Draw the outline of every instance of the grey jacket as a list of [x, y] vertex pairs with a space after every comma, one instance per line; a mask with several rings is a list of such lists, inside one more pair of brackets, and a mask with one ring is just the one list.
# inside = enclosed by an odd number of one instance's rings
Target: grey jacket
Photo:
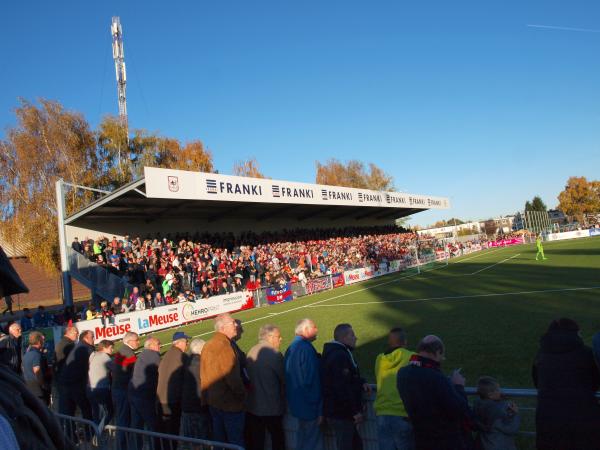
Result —
[[476, 399], [473, 405], [473, 409], [479, 433], [478, 437], [484, 450], [516, 450], [514, 438], [519, 429], [520, 423], [520, 416], [508, 412], [508, 403], [505, 401], [497, 401], [486, 399]]
[[284, 414], [285, 410], [285, 397], [284, 384], [285, 376], [283, 355], [268, 344], [264, 342], [260, 342], [251, 348], [247, 355], [247, 369], [250, 380], [250, 386], [249, 393], [247, 397], [247, 411], [257, 416], [280, 416]]

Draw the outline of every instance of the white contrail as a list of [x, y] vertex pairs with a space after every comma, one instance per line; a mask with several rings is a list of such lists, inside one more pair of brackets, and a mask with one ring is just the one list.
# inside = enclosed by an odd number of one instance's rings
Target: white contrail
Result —
[[600, 33], [600, 30], [594, 29], [589, 29], [569, 27], [557, 26], [546, 25], [532, 24], [527, 24], [527, 27], [536, 28], [537, 28], [566, 31], [581, 32], [596, 33]]

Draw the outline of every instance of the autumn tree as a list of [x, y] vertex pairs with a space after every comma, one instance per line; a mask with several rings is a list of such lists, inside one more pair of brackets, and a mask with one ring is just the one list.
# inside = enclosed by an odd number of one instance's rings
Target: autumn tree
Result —
[[355, 160], [351, 160], [345, 163], [333, 158], [322, 164], [316, 161], [316, 183], [335, 186], [341, 186], [375, 190], [380, 191], [390, 191], [394, 190], [393, 181], [393, 177], [387, 174], [380, 168], [371, 162], [367, 171], [363, 162]]
[[237, 176], [259, 178], [266, 178], [260, 170], [259, 165], [255, 157], [249, 159], [244, 161], [235, 161], [233, 168], [233, 174]]
[[526, 201], [525, 207], [525, 211], [539, 211], [543, 212], [547, 211], [547, 206], [539, 196], [535, 196], [532, 200], [530, 203], [530, 201]]
[[[56, 216], [55, 181], [61, 177], [73, 183], [96, 187], [98, 168], [102, 166], [96, 151], [96, 142], [94, 134], [81, 114], [65, 110], [59, 103], [41, 99], [38, 106], [22, 99], [15, 110], [17, 125], [7, 131], [7, 137], [0, 142], [0, 217], [3, 223], [2, 232], [6, 239], [19, 241], [27, 246], [31, 262], [49, 268], [56, 267], [58, 243]], [[73, 190], [67, 197], [67, 212], [72, 212], [89, 200], [89, 193]]]
[[[32, 263], [51, 269], [58, 266], [58, 241], [56, 215], [55, 183], [60, 177], [69, 183], [110, 190], [141, 177], [144, 166], [163, 167], [195, 171], [214, 172], [212, 156], [199, 140], [182, 145], [180, 141], [143, 130], [133, 130], [129, 137], [120, 120], [111, 116], [104, 117], [95, 133], [81, 114], [66, 110], [57, 102], [43, 99], [37, 104], [22, 100], [15, 110], [17, 124], [8, 130], [5, 139], [0, 141], [0, 219], [4, 222], [0, 231], [6, 240], [21, 242], [29, 246], [27, 253]], [[66, 196], [67, 214], [71, 214], [92, 200], [95, 194], [79, 189], [68, 189]]]
[[585, 223], [585, 214], [600, 212], [600, 181], [589, 181], [584, 177], [570, 177], [564, 190], [558, 195], [559, 205], [559, 209], [569, 216], [574, 216], [580, 223]]

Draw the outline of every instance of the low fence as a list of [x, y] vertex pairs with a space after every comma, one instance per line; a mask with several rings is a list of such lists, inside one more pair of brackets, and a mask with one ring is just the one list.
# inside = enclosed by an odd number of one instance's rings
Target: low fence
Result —
[[[220, 448], [234, 450], [242, 450], [239, 446], [204, 440], [109, 425], [101, 430], [92, 422], [84, 419], [56, 414], [63, 427], [66, 436], [71, 438], [80, 450], [147, 450], [184, 450], [188, 449], [203, 450]], [[502, 389], [503, 395], [517, 404], [521, 418], [521, 428], [517, 437], [519, 444], [518, 448], [533, 448], [535, 433], [535, 416], [537, 389]], [[375, 398], [375, 386], [371, 386], [373, 391], [365, 395], [366, 412], [365, 421], [358, 426], [359, 433], [362, 439], [364, 450], [378, 450], [378, 434], [373, 402]], [[284, 428], [286, 439], [286, 450], [296, 450], [297, 420], [287, 414], [284, 418]], [[322, 427], [324, 439], [325, 450], [337, 450], [333, 432], [330, 426], [325, 422]], [[468, 386], [465, 390], [468, 396], [476, 396], [476, 388]], [[120, 445], [117, 439], [122, 436]], [[600, 392], [596, 395], [600, 400]], [[271, 447], [266, 444], [266, 450]]]

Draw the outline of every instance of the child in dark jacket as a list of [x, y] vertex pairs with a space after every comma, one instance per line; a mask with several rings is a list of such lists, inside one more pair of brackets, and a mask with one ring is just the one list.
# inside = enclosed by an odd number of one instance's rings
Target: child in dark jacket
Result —
[[492, 377], [481, 377], [478, 381], [478, 385], [477, 390], [480, 398], [474, 402], [473, 408], [478, 430], [478, 443], [483, 450], [516, 450], [514, 438], [518, 431], [520, 424], [520, 417], [518, 414], [518, 407], [512, 402], [508, 402], [502, 399], [500, 387], [499, 383]]

